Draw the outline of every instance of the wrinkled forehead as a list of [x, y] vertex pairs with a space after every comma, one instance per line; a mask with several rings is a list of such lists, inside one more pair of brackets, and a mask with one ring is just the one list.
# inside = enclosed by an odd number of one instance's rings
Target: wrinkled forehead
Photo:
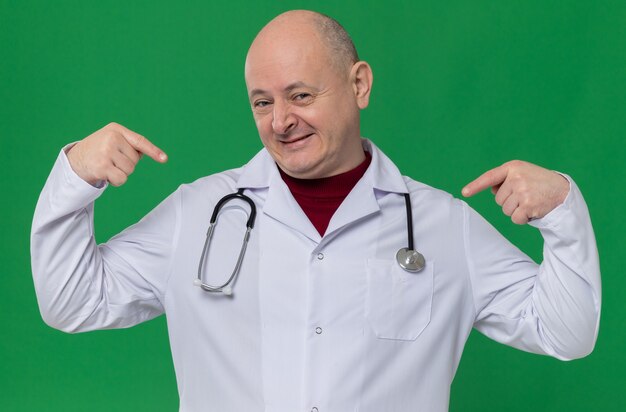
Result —
[[245, 81], [248, 89], [278, 87], [282, 84], [290, 84], [297, 81], [308, 82], [319, 81], [334, 74], [332, 69], [331, 58], [329, 51], [315, 31], [311, 30], [294, 30], [290, 27], [283, 30], [275, 30], [261, 31], [251, 46], [246, 57], [245, 70]]

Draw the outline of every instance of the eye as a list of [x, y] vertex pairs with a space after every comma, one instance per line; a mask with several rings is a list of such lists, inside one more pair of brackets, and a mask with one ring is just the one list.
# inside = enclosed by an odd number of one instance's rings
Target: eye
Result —
[[253, 103], [253, 106], [256, 108], [263, 108], [269, 105], [270, 103], [269, 101], [265, 100], [258, 100]]
[[314, 97], [311, 93], [305, 92], [300, 92], [298, 93], [293, 94], [291, 98], [294, 103], [294, 104], [301, 105], [308, 105], [314, 102]]

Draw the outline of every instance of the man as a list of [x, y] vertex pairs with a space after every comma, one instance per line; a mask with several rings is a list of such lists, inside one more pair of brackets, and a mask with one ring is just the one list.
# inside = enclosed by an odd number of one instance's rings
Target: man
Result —
[[[110, 124], [61, 153], [41, 195], [33, 221], [32, 246], [33, 273], [42, 316], [49, 325], [70, 332], [130, 326], [166, 312], [182, 411], [210, 410], [221, 411], [447, 411], [450, 385], [472, 326], [494, 339], [521, 349], [569, 360], [587, 355], [594, 347], [600, 312], [600, 277], [594, 237], [585, 203], [575, 184], [563, 175], [517, 160], [489, 171], [462, 190], [466, 197], [491, 186], [497, 201], [516, 224], [529, 222], [540, 229], [545, 241], [544, 262], [539, 266], [509, 243], [465, 204], [449, 195], [400, 175], [396, 167], [373, 143], [360, 137], [359, 111], [368, 105], [373, 76], [368, 63], [359, 60], [347, 33], [331, 18], [307, 11], [290, 11], [275, 18], [257, 35], [246, 57], [245, 77], [254, 118], [264, 147], [245, 167], [220, 173], [180, 187], [141, 221], [99, 247], [93, 237], [93, 202], [109, 184], [123, 184], [143, 153], [162, 163], [167, 156], [148, 140], [118, 124]], [[258, 212], [236, 279], [224, 286], [236, 263], [251, 206], [238, 199], [223, 205], [197, 281], [193, 284], [205, 240], [208, 219], [220, 199], [239, 190], [250, 198]], [[396, 260], [396, 252], [413, 239], [426, 261], [419, 272], [405, 271]], [[411, 204], [413, 237], [407, 234], [407, 196]]]

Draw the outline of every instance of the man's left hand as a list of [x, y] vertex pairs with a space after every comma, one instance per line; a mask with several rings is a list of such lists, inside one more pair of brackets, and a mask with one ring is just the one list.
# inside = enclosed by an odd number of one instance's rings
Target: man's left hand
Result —
[[465, 197], [469, 197], [489, 187], [495, 196], [495, 201], [501, 206], [503, 211], [516, 224], [524, 224], [531, 220], [543, 217], [563, 202], [569, 192], [569, 183], [565, 177], [555, 172], [524, 161], [513, 160], [486, 172], [463, 188], [462, 193]]

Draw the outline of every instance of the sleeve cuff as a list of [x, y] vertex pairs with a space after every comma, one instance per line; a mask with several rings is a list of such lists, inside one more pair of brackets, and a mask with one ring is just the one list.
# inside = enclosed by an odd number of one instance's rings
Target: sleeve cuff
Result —
[[71, 144], [64, 147], [60, 152], [51, 171], [43, 191], [49, 200], [50, 209], [61, 214], [72, 212], [87, 206], [101, 196], [108, 185], [106, 181], [99, 187], [95, 187], [84, 180], [72, 169], [65, 151], [73, 145]]

